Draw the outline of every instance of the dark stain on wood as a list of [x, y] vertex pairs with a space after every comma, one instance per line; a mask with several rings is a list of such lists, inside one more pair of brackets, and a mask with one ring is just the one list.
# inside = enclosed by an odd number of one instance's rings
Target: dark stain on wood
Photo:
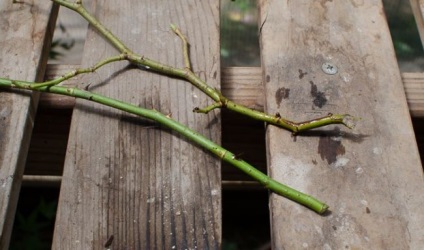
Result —
[[315, 165], [317, 165], [317, 161], [314, 159], [313, 158], [312, 163]]
[[327, 103], [327, 100], [325, 96], [324, 92], [318, 91], [318, 89], [316, 85], [315, 85], [313, 81], [310, 81], [311, 86], [311, 90], [310, 93], [313, 98], [314, 96], [314, 98], [313, 102], [314, 106], [321, 108]]
[[268, 75], [266, 75], [266, 81], [267, 83], [270, 82], [270, 76]]
[[112, 244], [114, 239], [114, 235], [111, 235], [108, 239], [104, 245], [105, 248], [109, 248]]
[[318, 153], [320, 154], [322, 160], [326, 160], [328, 164], [331, 164], [337, 161], [337, 156], [345, 154], [345, 148], [342, 144], [341, 140], [336, 139], [333, 137], [326, 135], [321, 135], [319, 141], [318, 149]]
[[366, 213], [369, 214], [371, 213], [370, 209], [368, 208], [370, 207], [366, 207]]
[[283, 88], [280, 88], [276, 91], [275, 96], [276, 100], [276, 104], [277, 104], [279, 108], [280, 106], [280, 105], [283, 99], [288, 99], [290, 94], [290, 89], [288, 88], [281, 87]]
[[304, 72], [300, 69], [298, 70], [299, 74], [299, 79], [303, 79], [304, 76], [307, 75], [307, 72]]

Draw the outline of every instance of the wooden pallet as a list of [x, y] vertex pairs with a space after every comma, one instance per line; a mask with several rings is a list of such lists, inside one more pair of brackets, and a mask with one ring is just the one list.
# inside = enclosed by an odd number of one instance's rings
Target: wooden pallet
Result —
[[[53, 7], [51, 1], [43, 1], [35, 6], [12, 4], [12, 1], [1, 1], [0, 6], [0, 14], [2, 18], [0, 24], [1, 35], [0, 42], [0, 74], [5, 77], [13, 78], [31, 81], [39, 81], [43, 79], [44, 72], [47, 61], [47, 56], [57, 14], [57, 7]], [[35, 93], [23, 93], [0, 91], [0, 185], [1, 189], [0, 202], [0, 249], [7, 249], [9, 241], [23, 172], [39, 95]]]
[[[217, 1], [173, 1], [171, 6], [155, 1], [98, 1], [90, 8], [102, 22], [133, 48], [138, 48], [148, 56], [175, 65], [181, 65], [180, 41], [170, 33], [161, 29], [177, 19], [191, 42], [191, 57], [195, 70], [232, 100], [253, 108], [273, 113], [278, 112], [294, 119], [305, 119], [329, 112], [347, 112], [362, 118], [354, 130], [333, 126], [293, 137], [286, 131], [270, 126], [266, 127], [268, 171], [272, 177], [325, 200], [331, 205], [331, 213], [320, 216], [286, 199], [272, 195], [270, 202], [273, 249], [322, 248], [417, 249], [424, 244], [423, 222], [424, 188], [422, 169], [409, 113], [416, 117], [424, 117], [423, 73], [399, 73], [389, 33], [380, 1], [259, 1], [262, 68], [219, 68], [219, 6]], [[221, 245], [221, 185], [222, 179], [219, 160], [177, 135], [152, 123], [82, 101], [50, 95], [37, 96], [30, 93], [0, 91], [0, 183], [4, 195], [0, 196], [0, 249], [7, 249], [37, 104], [55, 110], [73, 110], [73, 114], [62, 177], [42, 178], [53, 183], [62, 183], [54, 237], [53, 249], [104, 249], [106, 245], [118, 249], [160, 248], [175, 249], [218, 249]], [[125, 70], [124, 63], [106, 67], [93, 75], [65, 83], [83, 88], [89, 83], [92, 90], [162, 111], [217, 142], [230, 126], [227, 113], [222, 113], [223, 127], [221, 132], [221, 112], [214, 112], [208, 115], [192, 114], [192, 107], [209, 103], [206, 97], [183, 81], [133, 69]], [[2, 76], [33, 81], [42, 79], [46, 65], [44, 47], [48, 47], [57, 11], [48, 1], [27, 1], [23, 4], [13, 5], [9, 2], [0, 4], [0, 13], [9, 24], [0, 23], [3, 35], [0, 39], [0, 72]], [[114, 49], [91, 29], [88, 33], [82, 66], [89, 66], [98, 60], [114, 53]], [[253, 154], [259, 149], [246, 146], [250, 134], [264, 129], [236, 127], [230, 133], [243, 143], [223, 142], [228, 147], [243, 147], [246, 154]], [[36, 157], [47, 149], [31, 147], [27, 166], [48, 165], [60, 166], [62, 157], [42, 159]], [[58, 76], [76, 66], [48, 66], [46, 78]], [[324, 63], [332, 63], [339, 69], [335, 75], [325, 74], [321, 68]], [[252, 160], [260, 164], [266, 160], [259, 157]], [[64, 148], [63, 139], [56, 140]], [[230, 177], [232, 171], [223, 174]]]

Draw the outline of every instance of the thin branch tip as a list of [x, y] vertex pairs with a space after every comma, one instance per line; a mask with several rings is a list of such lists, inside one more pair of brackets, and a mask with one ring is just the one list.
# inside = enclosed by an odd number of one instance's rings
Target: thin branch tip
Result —
[[180, 38], [183, 43], [183, 55], [185, 68], [190, 71], [192, 70], [191, 67], [191, 65], [189, 57], [189, 43], [187, 39], [184, 35], [179, 29], [176, 25], [171, 23], [170, 26], [174, 33]]

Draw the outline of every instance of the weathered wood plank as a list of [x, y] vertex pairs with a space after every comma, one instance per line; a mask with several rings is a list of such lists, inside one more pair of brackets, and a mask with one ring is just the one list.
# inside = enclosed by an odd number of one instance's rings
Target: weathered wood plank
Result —
[[[264, 101], [264, 97], [262, 81], [262, 69], [259, 67], [225, 67], [221, 69], [221, 90], [224, 96], [238, 103], [257, 110], [263, 111]], [[424, 73], [417, 73], [403, 72], [401, 75], [404, 88], [411, 116], [416, 117], [424, 117]], [[40, 99], [40, 105], [50, 108], [59, 109], [70, 109], [74, 107], [75, 103], [75, 98], [46, 93], [42, 93]], [[48, 79], [52, 79], [79, 67], [76, 65], [48, 65], [46, 74]], [[62, 86], [76, 86], [80, 80], [77, 78], [64, 82]]]
[[64, 164], [72, 114], [72, 110], [68, 109], [47, 109], [39, 105], [37, 111], [37, 115], [35, 118], [33, 131], [27, 157], [24, 174], [31, 175], [62, 175]]
[[[228, 98], [240, 104], [259, 110], [263, 110], [263, 97], [261, 73], [262, 71], [260, 67], [225, 67], [221, 69], [221, 92]], [[40, 99], [40, 105], [59, 109], [66, 108], [72, 108], [75, 104], [75, 98], [46, 93], [42, 93]], [[50, 64], [47, 69], [46, 76], [46, 80], [54, 79], [81, 66], [78, 65], [68, 65]], [[74, 78], [60, 84], [63, 86], [76, 86], [81, 79]]]
[[[221, 238], [220, 189], [220, 161], [176, 134], [152, 122], [137, 118], [94, 104], [77, 101], [73, 116], [61, 189], [53, 245], [53, 249], [104, 249], [106, 244], [115, 249], [216, 249], [220, 247]], [[186, 33], [191, 44], [191, 58], [194, 69], [213, 86], [218, 87], [220, 75], [219, 54], [219, 1], [156, 1], [98, 1], [92, 8], [99, 19], [131, 48], [138, 52], [167, 64], [183, 67], [182, 47], [181, 42], [169, 29], [169, 23], [175, 23]], [[88, 86], [93, 91], [169, 114], [175, 119], [214, 140], [220, 142], [220, 119], [218, 111], [207, 115], [193, 114], [192, 109], [197, 106], [204, 106], [211, 103], [204, 95], [184, 81], [127, 67], [127, 63], [118, 63], [104, 67], [94, 74], [83, 79], [81, 88]], [[99, 60], [118, 53], [90, 27], [84, 51], [83, 62], [84, 66], [92, 65]]]
[[[289, 185], [318, 197], [330, 205], [331, 213], [320, 216], [286, 199], [271, 195], [272, 243], [274, 249], [299, 249], [303, 248], [320, 249], [420, 249], [424, 244], [423, 224], [424, 190], [423, 174], [395, 56], [381, 1], [310, 1], [306, 0], [292, 1], [263, 0], [259, 1], [263, 74], [266, 99], [265, 110], [270, 113], [278, 113], [291, 119], [305, 120], [330, 113], [349, 113], [362, 119], [353, 131], [337, 126], [330, 126], [295, 137], [286, 131], [272, 126], [267, 126], [267, 138], [269, 173], [272, 177]], [[337, 74], [329, 75], [323, 72], [322, 64], [329, 62], [338, 68]]]
[[410, 113], [412, 117], [424, 117], [424, 73], [402, 73], [401, 75], [404, 86], [405, 92]]
[[[52, 8], [50, 1], [27, 1], [17, 4], [12, 4], [12, 1], [0, 1], [0, 76], [5, 77], [33, 81], [42, 79], [44, 72], [47, 57], [46, 48], [48, 49], [54, 25], [49, 26], [48, 23], [53, 24], [56, 18], [57, 8]], [[9, 242], [24, 167], [29, 144], [38, 96], [22, 92], [16, 93], [0, 90], [0, 193], [0, 249], [7, 249]]]
[[259, 67], [226, 67], [221, 69], [222, 73], [221, 80], [221, 86], [223, 95], [235, 102], [242, 105], [258, 110], [263, 110], [264, 96], [263, 92], [262, 77], [262, 69]]

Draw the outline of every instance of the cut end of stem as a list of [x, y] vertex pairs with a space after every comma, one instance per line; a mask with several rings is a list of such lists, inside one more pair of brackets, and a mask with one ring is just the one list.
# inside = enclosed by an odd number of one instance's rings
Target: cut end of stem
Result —
[[320, 208], [322, 209], [318, 211], [317, 210], [318, 214], [324, 215], [322, 214], [326, 214], [329, 210], [328, 211], [329, 207], [327, 204], [323, 204], [322, 208]]
[[310, 196], [306, 203], [299, 202], [308, 208], [312, 210], [321, 215], [326, 214], [329, 208], [329, 206], [323, 202], [316, 199]]

